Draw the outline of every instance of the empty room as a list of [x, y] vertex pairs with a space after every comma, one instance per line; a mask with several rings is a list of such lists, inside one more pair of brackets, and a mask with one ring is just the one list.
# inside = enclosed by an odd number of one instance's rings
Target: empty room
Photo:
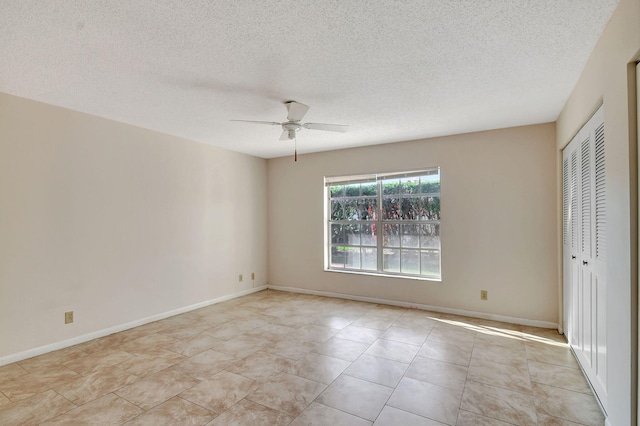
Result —
[[175, 1], [0, 0], [0, 425], [598, 425], [617, 426], [638, 424], [638, 108], [640, 69], [640, 0], [313, 1]]

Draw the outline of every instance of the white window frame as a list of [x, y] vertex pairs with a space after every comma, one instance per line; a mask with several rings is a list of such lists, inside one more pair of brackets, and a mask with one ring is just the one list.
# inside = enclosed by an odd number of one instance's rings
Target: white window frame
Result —
[[[387, 180], [412, 178], [428, 175], [438, 175], [439, 192], [424, 192], [403, 194], [399, 192], [395, 197], [399, 200], [406, 198], [441, 199], [442, 187], [442, 175], [439, 167], [431, 167], [420, 170], [400, 172], [368, 174], [328, 177], [324, 178], [325, 188], [324, 194], [325, 212], [324, 225], [325, 229], [324, 250], [324, 270], [330, 272], [339, 272], [435, 281], [442, 281], [441, 218], [441, 213], [436, 220], [432, 218], [390, 219], [383, 217], [383, 198], [389, 199], [390, 195], [382, 193], [382, 182]], [[375, 211], [375, 219], [332, 220], [331, 187], [343, 185], [369, 183], [377, 184], [377, 195], [366, 195], [334, 197], [333, 199], [356, 200], [377, 198], [377, 205]], [[429, 247], [422, 247], [423, 239], [418, 235], [419, 246], [403, 247], [402, 231], [397, 234], [400, 241], [396, 247], [384, 246], [383, 232], [385, 225], [394, 225], [401, 229], [407, 225], [428, 225], [434, 228], [429, 228], [437, 231], [437, 248], [431, 240]], [[332, 225], [375, 225], [376, 229], [375, 246], [370, 244], [364, 244], [361, 237], [359, 244], [350, 244], [346, 242], [336, 243], [332, 242]], [[332, 249], [335, 246], [359, 247], [361, 255], [358, 268], [349, 268], [344, 262], [344, 267], [332, 266]], [[403, 250], [418, 252], [420, 273], [408, 273], [402, 271]], [[439, 273], [423, 273], [422, 267], [423, 253], [437, 252]], [[398, 270], [394, 271], [384, 268], [384, 250], [399, 250], [400, 265]], [[364, 257], [362, 253], [363, 248], [375, 248], [377, 256], [376, 269], [363, 269]]]

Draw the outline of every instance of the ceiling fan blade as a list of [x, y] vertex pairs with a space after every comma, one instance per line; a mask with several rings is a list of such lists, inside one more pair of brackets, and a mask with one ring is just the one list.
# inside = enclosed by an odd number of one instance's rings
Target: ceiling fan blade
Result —
[[337, 132], [346, 132], [349, 126], [347, 125], [332, 124], [320, 123], [304, 123], [302, 126], [307, 129], [308, 129]]
[[276, 122], [262, 121], [244, 120], [239, 120], [233, 119], [229, 121], [242, 122], [257, 124], [277, 125], [281, 125], [281, 123]]
[[286, 107], [288, 111], [288, 118], [287, 116], [288, 121], [298, 121], [302, 120], [302, 119], [309, 109], [309, 106], [294, 101], [290, 101], [285, 103]]
[[289, 132], [287, 130], [283, 130], [283, 131], [279, 139], [284, 141], [285, 140], [289, 140]]

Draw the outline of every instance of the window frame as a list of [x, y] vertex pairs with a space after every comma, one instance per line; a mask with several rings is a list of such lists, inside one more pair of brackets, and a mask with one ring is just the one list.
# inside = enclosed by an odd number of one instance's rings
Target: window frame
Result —
[[[402, 193], [400, 186], [395, 197], [401, 207], [403, 198], [414, 198], [429, 199], [433, 202], [435, 198], [441, 203], [442, 191], [442, 173], [440, 167], [430, 167], [419, 170], [411, 171], [324, 177], [324, 202], [325, 206], [324, 225], [324, 270], [328, 272], [334, 272], [360, 274], [442, 282], [442, 231], [441, 204], [438, 209], [438, 218], [387, 219], [383, 216], [385, 195], [389, 198], [387, 194], [383, 194], [383, 181], [398, 179], [401, 185], [402, 179], [432, 175], [438, 176], [438, 192], [421, 193], [422, 187], [418, 193]], [[332, 199], [342, 198], [346, 201], [356, 201], [362, 199], [376, 199], [375, 220], [357, 219], [332, 220]], [[363, 243], [362, 239], [363, 233], [358, 231], [359, 241], [358, 245], [350, 244], [346, 241], [339, 243], [332, 243], [332, 225], [375, 225], [376, 229], [375, 245]], [[414, 225], [420, 227], [427, 225], [437, 227], [437, 247], [422, 247], [422, 238], [421, 233], [417, 233], [418, 247], [403, 247], [403, 235], [402, 230], [404, 225]], [[344, 268], [332, 266], [332, 250], [334, 246], [349, 247], [358, 247], [360, 254], [358, 268], [351, 268], [347, 267], [345, 258]], [[417, 251], [420, 274], [402, 272], [403, 250]], [[438, 274], [423, 273], [422, 255], [430, 251], [436, 252], [438, 256]], [[346, 185], [368, 183], [376, 183], [376, 195], [363, 195], [361, 188], [358, 195], [346, 195]], [[398, 250], [398, 266], [397, 271], [385, 270], [384, 259], [384, 249]], [[398, 230], [398, 247], [383, 244], [385, 225], [396, 225]], [[376, 269], [365, 269], [362, 248], [376, 248]], [[345, 192], [343, 197], [332, 197], [331, 187], [345, 185]], [[356, 211], [360, 214], [360, 206], [356, 203]]]

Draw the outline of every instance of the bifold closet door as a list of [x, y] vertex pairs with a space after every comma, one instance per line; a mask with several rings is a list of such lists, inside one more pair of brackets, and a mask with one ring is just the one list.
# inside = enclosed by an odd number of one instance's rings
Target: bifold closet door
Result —
[[566, 335], [571, 346], [602, 404], [606, 408], [607, 386], [607, 358], [606, 300], [607, 296], [606, 272], [606, 199], [604, 114], [602, 106], [573, 139], [563, 152], [563, 272], [564, 304], [566, 324]]

